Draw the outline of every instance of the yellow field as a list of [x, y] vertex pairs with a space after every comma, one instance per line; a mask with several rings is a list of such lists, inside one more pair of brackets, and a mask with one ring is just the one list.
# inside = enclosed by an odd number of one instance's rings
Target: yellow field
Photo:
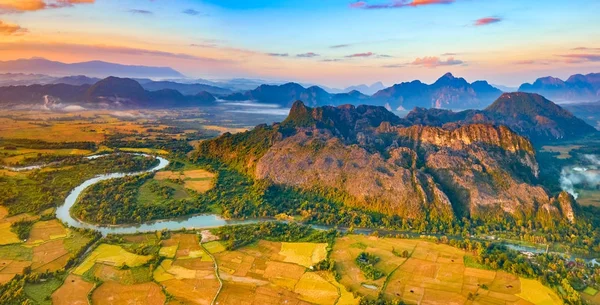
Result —
[[105, 264], [119, 267], [123, 266], [134, 267], [143, 265], [151, 259], [151, 256], [144, 256], [138, 255], [128, 252], [121, 247], [115, 245], [101, 244], [86, 258], [84, 262], [73, 271], [73, 274], [82, 275], [97, 263]]
[[[410, 304], [469, 304], [468, 295], [473, 295], [473, 304], [526, 304], [545, 305], [562, 304], [561, 300], [554, 292], [537, 281], [522, 279], [514, 275], [499, 271], [483, 270], [465, 267], [464, 260], [465, 252], [450, 246], [424, 241], [349, 235], [336, 240], [331, 258], [335, 260], [338, 273], [342, 275], [341, 283], [351, 290], [375, 298], [380, 292], [388, 300], [399, 299]], [[367, 280], [355, 263], [355, 258], [364, 251], [377, 256], [382, 260], [374, 266], [379, 270], [385, 272], [386, 276], [376, 281]], [[392, 251], [399, 253], [406, 250], [411, 254], [408, 259], [398, 258]], [[485, 285], [486, 289], [480, 288]]]
[[550, 289], [542, 284], [538, 281], [527, 279], [520, 279], [521, 285], [521, 293], [516, 295], [534, 304], [541, 305], [548, 305], [561, 304], [562, 300]]
[[89, 242], [90, 238], [75, 231], [71, 231], [67, 229], [57, 220], [35, 222], [30, 233], [30, 237], [26, 242], [19, 240], [15, 234], [10, 231], [10, 224], [20, 219], [36, 220], [37, 218], [26, 214], [22, 214], [6, 218], [7, 210], [0, 206], [0, 241], [0, 283], [5, 282], [18, 274], [23, 274], [23, 267], [30, 267], [32, 271], [41, 273], [48, 271], [52, 272], [60, 270], [65, 267], [71, 256], [79, 252], [81, 248]]
[[208, 252], [212, 254], [219, 253], [225, 251], [226, 251], [226, 249], [222, 242], [218, 241], [212, 241], [210, 242], [204, 243], [203, 245]]
[[219, 287], [219, 283], [215, 275], [214, 264], [207, 253], [200, 247], [199, 242], [198, 234], [174, 234], [168, 239], [161, 242], [161, 250], [166, 248], [170, 249], [169, 252], [175, 249], [174, 259], [165, 259], [154, 271], [153, 276], [154, 280], [162, 286], [168, 294], [173, 296], [176, 300], [190, 304], [209, 305], [216, 294]]
[[301, 299], [315, 304], [326, 305], [333, 305], [339, 297], [337, 288], [332, 284], [318, 274], [313, 272], [304, 273], [294, 288], [294, 292], [300, 295]]
[[175, 246], [161, 247], [159, 251], [159, 255], [165, 257], [170, 258], [174, 258], [176, 254], [178, 247], [178, 245], [173, 245]]
[[17, 221], [25, 219], [31, 220], [35, 220], [37, 218], [27, 214], [23, 214], [10, 217], [8, 217], [8, 210], [5, 206], [0, 206], [0, 246], [5, 245], [20, 243], [22, 242], [15, 233], [11, 231], [11, 224]]
[[322, 244], [310, 243], [290, 243], [283, 242], [281, 245], [281, 250], [279, 254], [285, 257], [283, 261], [297, 264], [304, 266], [308, 268], [312, 266], [325, 259], [327, 255], [327, 244], [323, 243]]
[[52, 240], [66, 238], [68, 233], [66, 228], [57, 220], [51, 220], [49, 221], [41, 221], [34, 224], [27, 242], [28, 245], [40, 244]]
[[319, 261], [326, 256], [326, 251], [322, 254], [325, 244], [307, 243], [283, 243], [263, 241], [259, 241], [258, 244], [244, 247], [236, 251], [222, 251], [214, 254], [219, 266], [220, 276], [224, 283], [223, 289], [216, 301], [221, 304], [337, 304], [357, 305], [359, 300], [354, 298], [343, 286], [336, 282], [332, 274], [328, 272], [310, 272], [306, 265], [312, 265], [313, 256]]
[[22, 242], [15, 233], [11, 231], [11, 223], [7, 222], [3, 222], [5, 223], [0, 223], [0, 245], [3, 245], [14, 244]]
[[94, 284], [84, 281], [81, 277], [74, 275], [69, 275], [66, 279], [63, 285], [52, 294], [52, 303], [55, 305], [88, 305], [88, 295], [94, 287]]
[[92, 297], [92, 304], [96, 304], [100, 305], [104, 304], [121, 305], [136, 304], [161, 305], [165, 303], [166, 297], [158, 284], [152, 282], [133, 285], [124, 285], [114, 282], [106, 282], [93, 291]]
[[184, 181], [184, 186], [188, 189], [193, 190], [199, 193], [203, 193], [213, 188], [214, 186], [214, 178], [217, 176], [213, 173], [209, 172], [205, 170], [200, 169], [198, 170], [193, 170], [181, 172], [165, 171], [157, 172], [154, 177], [157, 180], [177, 180]]
[[188, 180], [184, 182], [184, 187], [191, 190], [195, 191], [199, 193], [204, 193], [213, 188], [213, 182], [210, 180], [198, 181], [194, 181]]

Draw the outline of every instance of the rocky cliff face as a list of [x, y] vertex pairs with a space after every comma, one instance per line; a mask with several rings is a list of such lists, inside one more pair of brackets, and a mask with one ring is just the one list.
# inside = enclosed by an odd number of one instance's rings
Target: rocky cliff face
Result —
[[236, 164], [252, 164], [248, 173], [259, 179], [304, 189], [335, 190], [350, 196], [348, 204], [366, 209], [408, 218], [435, 219], [449, 219], [466, 217], [498, 219], [507, 215], [517, 218], [535, 217], [542, 207], [556, 207], [552, 217], [571, 220], [574, 215], [568, 201], [552, 199], [542, 187], [534, 185], [539, 171], [532, 144], [506, 127], [483, 124], [432, 126], [411, 125], [380, 107], [368, 106], [351, 106], [310, 108], [298, 102], [294, 104], [288, 120], [268, 128], [270, 133], [268, 145], [262, 145], [260, 150], [250, 150], [247, 144], [264, 137], [265, 126], [256, 130], [256, 137], [252, 136], [253, 131], [242, 137], [250, 140], [232, 139], [231, 135], [203, 143], [200, 150], [209, 155], [214, 142], [226, 141], [229, 145], [218, 145], [219, 149], [229, 150], [224, 156], [242, 156], [235, 151], [256, 151], [246, 160], [238, 160]]

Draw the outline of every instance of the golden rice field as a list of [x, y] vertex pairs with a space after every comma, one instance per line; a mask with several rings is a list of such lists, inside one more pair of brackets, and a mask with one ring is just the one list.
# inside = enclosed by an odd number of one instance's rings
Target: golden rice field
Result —
[[224, 251], [214, 254], [219, 266], [219, 273], [224, 283], [223, 288], [217, 300], [219, 304], [346, 304], [358, 304], [359, 299], [354, 297], [343, 286], [336, 282], [332, 274], [325, 272], [311, 272], [307, 265], [312, 265], [315, 261], [326, 257], [325, 244], [305, 243], [286, 243], [259, 241], [257, 244], [241, 248], [236, 251]]
[[72, 273], [76, 275], [82, 275], [89, 270], [96, 264], [103, 264], [111, 266], [120, 267], [126, 266], [131, 268], [143, 265], [151, 259], [151, 256], [144, 256], [131, 253], [117, 245], [101, 244], [89, 255], [87, 257], [82, 264], [77, 267]]
[[210, 304], [219, 289], [219, 283], [214, 270], [214, 264], [208, 253], [204, 251], [200, 244], [199, 235], [194, 233], [190, 234], [179, 234], [174, 234], [168, 239], [161, 242], [161, 252], [169, 254], [154, 271], [153, 274], [154, 281], [158, 282], [168, 294], [172, 296], [179, 301], [188, 304]]
[[83, 278], [79, 276], [75, 275], [69, 275], [65, 280], [62, 286], [60, 287], [53, 293], [51, 298], [53, 305], [89, 305], [88, 296], [91, 292], [94, 287], [94, 284], [83, 280]]
[[[381, 293], [387, 300], [400, 299], [409, 304], [530, 304], [541, 305], [562, 304], [561, 299], [549, 288], [544, 286], [538, 281], [522, 279], [517, 276], [500, 271], [483, 270], [466, 267], [464, 263], [465, 252], [450, 246], [425, 241], [350, 235], [336, 240], [330, 257], [336, 261], [336, 269], [342, 276], [341, 283], [352, 291], [356, 291], [373, 298]], [[380, 257], [381, 261], [374, 266], [385, 273], [384, 277], [376, 281], [366, 279], [355, 262], [356, 257], [363, 251]], [[411, 254], [409, 258], [402, 258], [393, 253], [400, 253], [405, 250]]]
[[10, 229], [11, 224], [19, 220], [37, 220], [39, 217], [23, 214], [10, 217], [6, 217], [8, 213], [4, 207], [0, 207], [0, 284], [4, 284], [14, 278], [16, 275], [23, 274], [25, 268], [29, 268], [34, 272], [42, 273], [48, 271], [52, 272], [60, 270], [64, 268], [71, 257], [75, 255], [84, 247], [88, 244], [90, 238], [78, 232], [67, 229], [57, 220], [41, 221], [34, 222], [28, 241], [20, 240]]
[[167, 171], [157, 172], [154, 177], [157, 180], [178, 180], [184, 182], [184, 187], [191, 190], [195, 191], [199, 193], [203, 193], [213, 188], [216, 174], [210, 172], [202, 169], [196, 170], [190, 170], [181, 172]]

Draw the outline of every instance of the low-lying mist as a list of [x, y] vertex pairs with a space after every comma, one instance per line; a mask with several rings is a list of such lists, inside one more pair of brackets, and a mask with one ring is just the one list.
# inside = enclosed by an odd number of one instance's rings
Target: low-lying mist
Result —
[[583, 188], [596, 188], [600, 183], [600, 158], [595, 155], [586, 154], [582, 156], [586, 164], [563, 168], [561, 172], [560, 183], [562, 190], [566, 191], [572, 195], [577, 199], [579, 195], [576, 190], [576, 187]]

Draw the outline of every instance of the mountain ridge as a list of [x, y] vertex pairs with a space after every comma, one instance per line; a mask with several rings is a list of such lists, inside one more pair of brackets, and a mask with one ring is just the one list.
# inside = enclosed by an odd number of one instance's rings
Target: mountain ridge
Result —
[[196, 158], [214, 158], [258, 180], [323, 193], [333, 190], [343, 193], [346, 205], [411, 219], [428, 219], [432, 221], [450, 222], [463, 217], [478, 218], [512, 217], [519, 219], [549, 217], [558, 221], [571, 221], [567, 213], [562, 213], [555, 198], [551, 197], [543, 188], [535, 184], [539, 169], [531, 142], [506, 127], [489, 124], [467, 124], [460, 126], [419, 126], [396, 116], [381, 106], [353, 105], [310, 107], [298, 101], [293, 104], [288, 118], [281, 123], [261, 125], [250, 131], [238, 134], [225, 134], [218, 138], [202, 142], [195, 153]]

